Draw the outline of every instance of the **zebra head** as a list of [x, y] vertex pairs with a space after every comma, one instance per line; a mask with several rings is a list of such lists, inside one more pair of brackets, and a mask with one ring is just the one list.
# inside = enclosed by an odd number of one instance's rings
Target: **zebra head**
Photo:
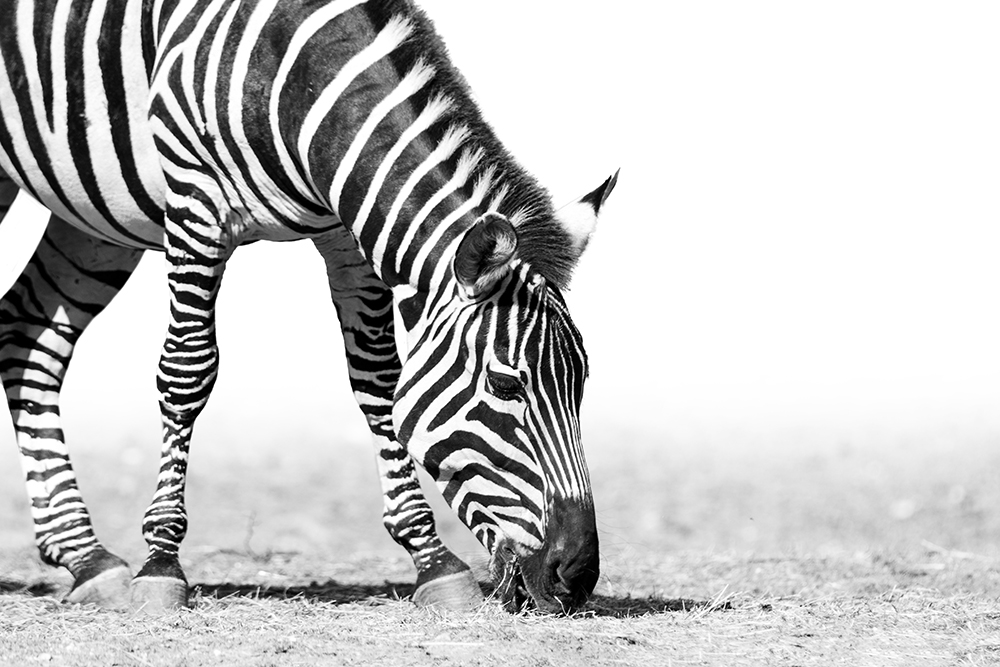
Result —
[[[486, 213], [456, 242], [451, 275], [425, 309], [422, 325], [410, 331], [411, 348], [397, 390], [393, 415], [399, 439], [435, 480], [452, 509], [491, 554], [491, 573], [506, 607], [517, 610], [530, 600], [542, 611], [565, 612], [580, 607], [592, 593], [599, 575], [599, 549], [590, 480], [582, 448], [579, 413], [588, 366], [580, 334], [572, 321], [559, 288], [519, 255], [518, 231], [502, 214]], [[615, 181], [613, 176], [597, 191], [556, 215], [579, 253], [583, 250], [599, 210]]]

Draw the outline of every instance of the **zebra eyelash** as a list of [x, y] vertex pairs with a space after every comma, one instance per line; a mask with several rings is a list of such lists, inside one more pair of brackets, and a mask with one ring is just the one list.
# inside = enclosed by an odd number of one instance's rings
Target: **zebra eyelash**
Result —
[[523, 400], [525, 392], [525, 383], [519, 376], [497, 371], [491, 369], [487, 369], [487, 389], [492, 395], [501, 400], [507, 401], [518, 400]]

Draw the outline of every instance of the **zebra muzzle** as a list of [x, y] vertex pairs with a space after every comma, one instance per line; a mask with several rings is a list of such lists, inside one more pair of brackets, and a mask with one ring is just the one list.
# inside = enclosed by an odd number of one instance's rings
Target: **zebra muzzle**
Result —
[[533, 607], [544, 613], [568, 614], [578, 610], [587, 602], [597, 583], [600, 573], [600, 560], [598, 538], [592, 504], [575, 501], [555, 500], [550, 504], [547, 524], [546, 539], [542, 547], [530, 550], [509, 538], [500, 541], [492, 555], [490, 572], [496, 585], [496, 595], [508, 611], [517, 612]]

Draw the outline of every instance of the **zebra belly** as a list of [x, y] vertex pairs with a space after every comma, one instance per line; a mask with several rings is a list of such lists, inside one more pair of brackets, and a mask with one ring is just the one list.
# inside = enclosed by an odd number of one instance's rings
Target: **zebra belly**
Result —
[[147, 65], [143, 57], [143, 0], [94, 0], [85, 15], [76, 15], [75, 0], [15, 0], [6, 2], [7, 17], [0, 27], [0, 168], [60, 218], [97, 237], [117, 244], [140, 248], [162, 248], [165, 183], [147, 114], [149, 93]]

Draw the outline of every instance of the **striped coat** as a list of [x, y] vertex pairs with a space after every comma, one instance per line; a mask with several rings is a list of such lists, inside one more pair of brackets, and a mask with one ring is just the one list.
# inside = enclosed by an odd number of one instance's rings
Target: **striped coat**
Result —
[[[257, 240], [311, 239], [326, 261], [332, 298], [343, 326], [352, 386], [376, 442], [389, 531], [412, 555], [418, 571], [418, 601], [449, 604], [479, 596], [466, 566], [442, 546], [416, 479], [414, 459], [430, 472], [461, 519], [489, 550], [504, 599], [514, 606], [529, 598], [546, 610], [576, 607], [597, 581], [597, 539], [578, 416], [587, 358], [559, 291], [567, 283], [614, 179], [567, 208], [555, 211], [546, 192], [511, 158], [484, 121], [426, 17], [408, 2], [228, 0], [0, 0], [0, 8], [15, 18], [0, 29], [0, 194], [25, 189], [54, 213], [48, 231], [26, 271], [0, 306], [0, 367], [27, 470], [42, 558], [74, 572], [76, 599], [118, 599], [103, 580], [123, 581], [125, 564], [98, 543], [76, 485], [58, 421], [58, 392], [77, 337], [122, 286], [143, 250], [164, 250], [169, 263], [170, 321], [158, 372], [165, 440], [157, 490], [142, 527], [151, 553], [131, 585], [133, 603], [171, 608], [185, 599], [186, 581], [176, 556], [186, 528], [183, 492], [192, 429], [219, 372], [214, 313], [226, 261], [240, 245]], [[403, 366], [393, 346], [393, 288], [412, 351]], [[60, 307], [73, 311], [65, 324], [55, 316]]]

